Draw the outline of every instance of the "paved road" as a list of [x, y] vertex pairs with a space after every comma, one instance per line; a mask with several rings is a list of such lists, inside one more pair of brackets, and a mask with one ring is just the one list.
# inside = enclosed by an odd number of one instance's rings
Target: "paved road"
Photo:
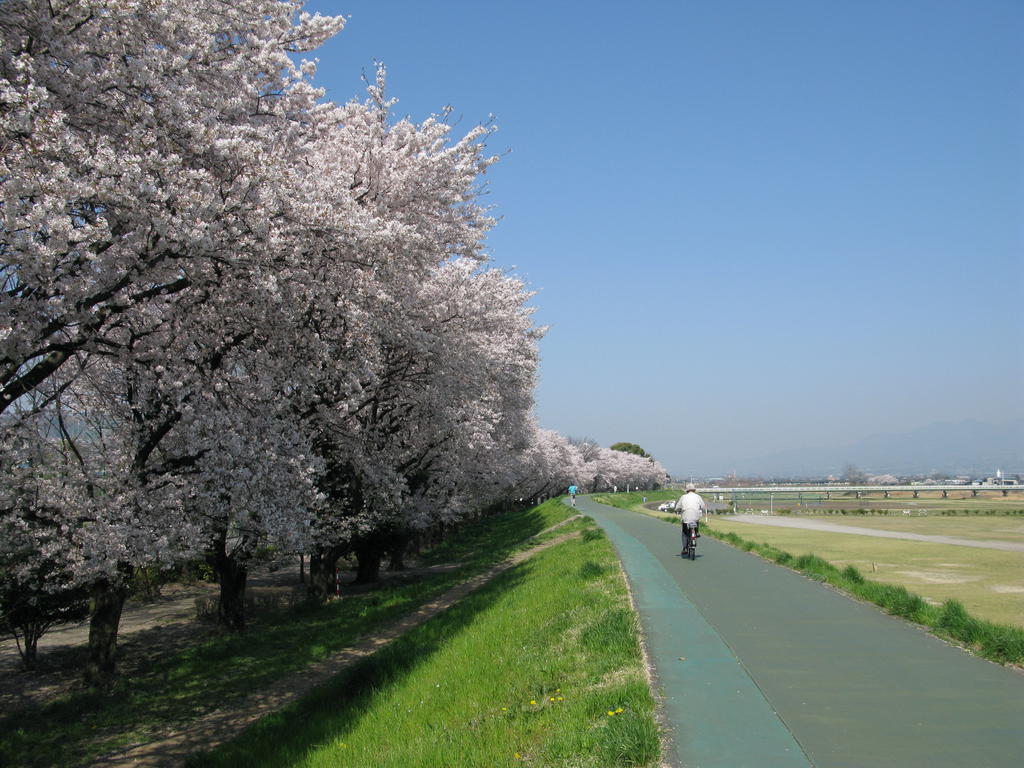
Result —
[[826, 531], [876, 537], [903, 539], [951, 545], [1011, 551], [1024, 552], [1024, 544], [1017, 542], [1010, 542], [990, 540], [974, 540], [955, 537], [865, 528], [834, 523], [826, 521], [801, 518], [780, 517], [768, 515], [739, 514], [729, 516], [728, 519], [744, 523]]
[[703, 536], [696, 563], [679, 558], [679, 529], [653, 518], [607, 507], [582, 497], [577, 506], [605, 528], [621, 556], [638, 605], [659, 687], [664, 691], [664, 711], [673, 728], [673, 758], [678, 766], [736, 768], [816, 766], [820, 768], [1018, 766], [1024, 749], [1024, 674], [973, 657], [916, 627], [762, 559]]

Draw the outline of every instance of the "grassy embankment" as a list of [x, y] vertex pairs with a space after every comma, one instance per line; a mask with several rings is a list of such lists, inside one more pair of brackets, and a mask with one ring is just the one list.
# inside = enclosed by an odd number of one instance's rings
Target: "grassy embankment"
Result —
[[654, 707], [638, 646], [636, 621], [616, 557], [603, 532], [587, 520], [582, 536], [534, 556], [432, 621], [406, 634], [359, 666], [331, 681], [297, 704], [260, 722], [233, 742], [189, 763], [193, 766], [365, 766], [405, 768], [443, 766], [584, 766], [655, 765], [659, 755], [658, 733], [653, 717]]
[[631, 510], [638, 511], [655, 516], [668, 516], [668, 513], [661, 513], [643, 506], [643, 499], [646, 498], [648, 506], [653, 506], [668, 501], [677, 501], [684, 491], [674, 490], [656, 490], [643, 492], [595, 493], [588, 497], [599, 503]]
[[[1017, 553], [817, 531], [754, 525], [732, 521], [725, 517], [713, 517], [704, 531], [734, 546], [752, 552], [877, 605], [890, 613], [924, 625], [937, 635], [961, 644], [979, 655], [999, 663], [1024, 664], [1024, 624], [1014, 605], [1020, 605], [1020, 592], [1015, 591], [1021, 580], [1021, 555]], [[639, 497], [631, 498], [632, 493], [595, 497], [599, 502], [651, 515], [669, 522], [679, 522], [676, 517], [643, 508]], [[1015, 518], [977, 518], [973, 516], [960, 519], [965, 526], [992, 519], [991, 525], [1017, 525]], [[923, 578], [932, 580], [921, 584], [935, 599], [909, 592], [905, 582]], [[971, 614], [964, 608], [965, 602], [949, 595], [964, 594], [971, 607]], [[977, 617], [979, 613], [1004, 617], [995, 621]], [[876, 518], [863, 518], [861, 525], [872, 525]], [[918, 525], [926, 525], [931, 518], [917, 518]], [[945, 524], [954, 523], [954, 518], [941, 518]], [[1000, 594], [993, 588], [1000, 586], [1008, 589]], [[751, 536], [766, 540], [762, 543], [751, 540]]]
[[[647, 755], [658, 750], [650, 696], [642, 676], [634, 622], [611, 548], [588, 521], [577, 521], [539, 538], [524, 540], [573, 514], [563, 504], [552, 501], [537, 508], [477, 522], [427, 556], [422, 564], [460, 562], [462, 567], [417, 582], [379, 589], [325, 605], [306, 605], [258, 620], [243, 634], [214, 637], [180, 652], [149, 658], [136, 676], [120, 681], [110, 697], [71, 690], [46, 705], [23, 707], [0, 718], [0, 765], [47, 766], [83, 765], [123, 745], [142, 742], [167, 729], [186, 728], [189, 722], [212, 710], [230, 704], [325, 657], [406, 614], [462, 580], [521, 549], [574, 529], [583, 531], [588, 540], [563, 543], [538, 556], [538, 562], [554, 561], [573, 572], [557, 576], [588, 596], [583, 609], [566, 612], [557, 628], [583, 646], [608, 644], [612, 651], [588, 669], [563, 669], [561, 655], [533, 637], [518, 647], [494, 641], [455, 661], [452, 670], [491, 666], [496, 649], [505, 648], [518, 662], [521, 681], [505, 692], [511, 705], [502, 715], [508, 740], [516, 749], [487, 764], [514, 760], [514, 753], [546, 755], [562, 745], [584, 744], [611, 764], [644, 764]], [[538, 596], [559, 586], [533, 576], [538, 567], [529, 561], [500, 577], [496, 583], [440, 616], [360, 665], [353, 673], [312, 694], [310, 700], [275, 718], [276, 723], [288, 721], [287, 738], [275, 735], [274, 742], [290, 752], [308, 750], [320, 742], [332, 712], [340, 712], [345, 724], [336, 728], [341, 732], [377, 706], [385, 691], [396, 691], [440, 656], [441, 649], [475, 635], [477, 623], [496, 605], [534, 587]], [[482, 711], [465, 720], [448, 720], [448, 710], [437, 708], [430, 733], [444, 745], [460, 733], [475, 742]], [[553, 626], [535, 607], [522, 618], [526, 629], [547, 637]], [[560, 708], [541, 696], [550, 680], [561, 690]], [[622, 707], [624, 712], [604, 720], [592, 714], [600, 706]], [[259, 747], [267, 765], [280, 765], [280, 753]], [[406, 738], [389, 723], [383, 730], [396, 744]], [[275, 727], [271, 723], [249, 732], [257, 738]], [[296, 710], [308, 729], [300, 732], [293, 723]], [[565, 716], [565, 712], [593, 715], [587, 722]], [[614, 620], [598, 627], [594, 616], [611, 615]], [[455, 672], [447, 670], [437, 680], [453, 680]], [[341, 749], [356, 755], [355, 741]], [[313, 740], [302, 744], [303, 732]], [[331, 757], [329, 764], [347, 765]]]

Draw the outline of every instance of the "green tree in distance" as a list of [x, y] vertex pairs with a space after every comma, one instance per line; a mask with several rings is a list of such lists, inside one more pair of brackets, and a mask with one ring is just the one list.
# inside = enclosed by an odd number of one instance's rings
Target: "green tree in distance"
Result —
[[634, 454], [646, 458], [651, 458], [651, 455], [649, 454], [637, 444], [626, 442], [618, 442], [610, 446], [609, 449]]

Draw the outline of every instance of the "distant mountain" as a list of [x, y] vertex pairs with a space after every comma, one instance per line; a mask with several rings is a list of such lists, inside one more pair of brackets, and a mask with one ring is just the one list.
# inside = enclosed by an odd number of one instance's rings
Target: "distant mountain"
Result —
[[831, 474], [839, 475], [850, 464], [869, 474], [886, 472], [901, 475], [941, 472], [952, 474], [991, 475], [999, 468], [1011, 472], [1024, 472], [1024, 419], [1017, 419], [1003, 424], [990, 424], [971, 420], [954, 423], [938, 422], [905, 433], [876, 435], [843, 446], [798, 448], [735, 463], [741, 474], [769, 476], [816, 477]]

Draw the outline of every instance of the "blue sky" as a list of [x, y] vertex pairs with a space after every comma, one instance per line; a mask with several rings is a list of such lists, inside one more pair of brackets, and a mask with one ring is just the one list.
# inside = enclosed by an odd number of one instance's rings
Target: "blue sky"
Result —
[[906, 431], [938, 421], [978, 420], [997, 423], [1024, 416], [1024, 3], [1013, 0], [857, 0], [705, 0], [686, 2], [442, 2], [317, 0], [306, 9], [351, 16], [345, 31], [320, 52], [317, 81], [338, 102], [361, 94], [360, 75], [383, 61], [398, 111], [420, 120], [450, 104], [466, 129], [493, 116], [499, 131], [488, 144], [506, 157], [490, 172], [488, 202], [501, 219], [488, 241], [495, 264], [512, 268], [537, 292], [537, 321], [552, 327], [543, 343], [536, 411], [542, 424], [568, 435], [639, 443], [677, 474], [756, 471], [755, 457], [796, 447], [848, 444], [874, 434]]

